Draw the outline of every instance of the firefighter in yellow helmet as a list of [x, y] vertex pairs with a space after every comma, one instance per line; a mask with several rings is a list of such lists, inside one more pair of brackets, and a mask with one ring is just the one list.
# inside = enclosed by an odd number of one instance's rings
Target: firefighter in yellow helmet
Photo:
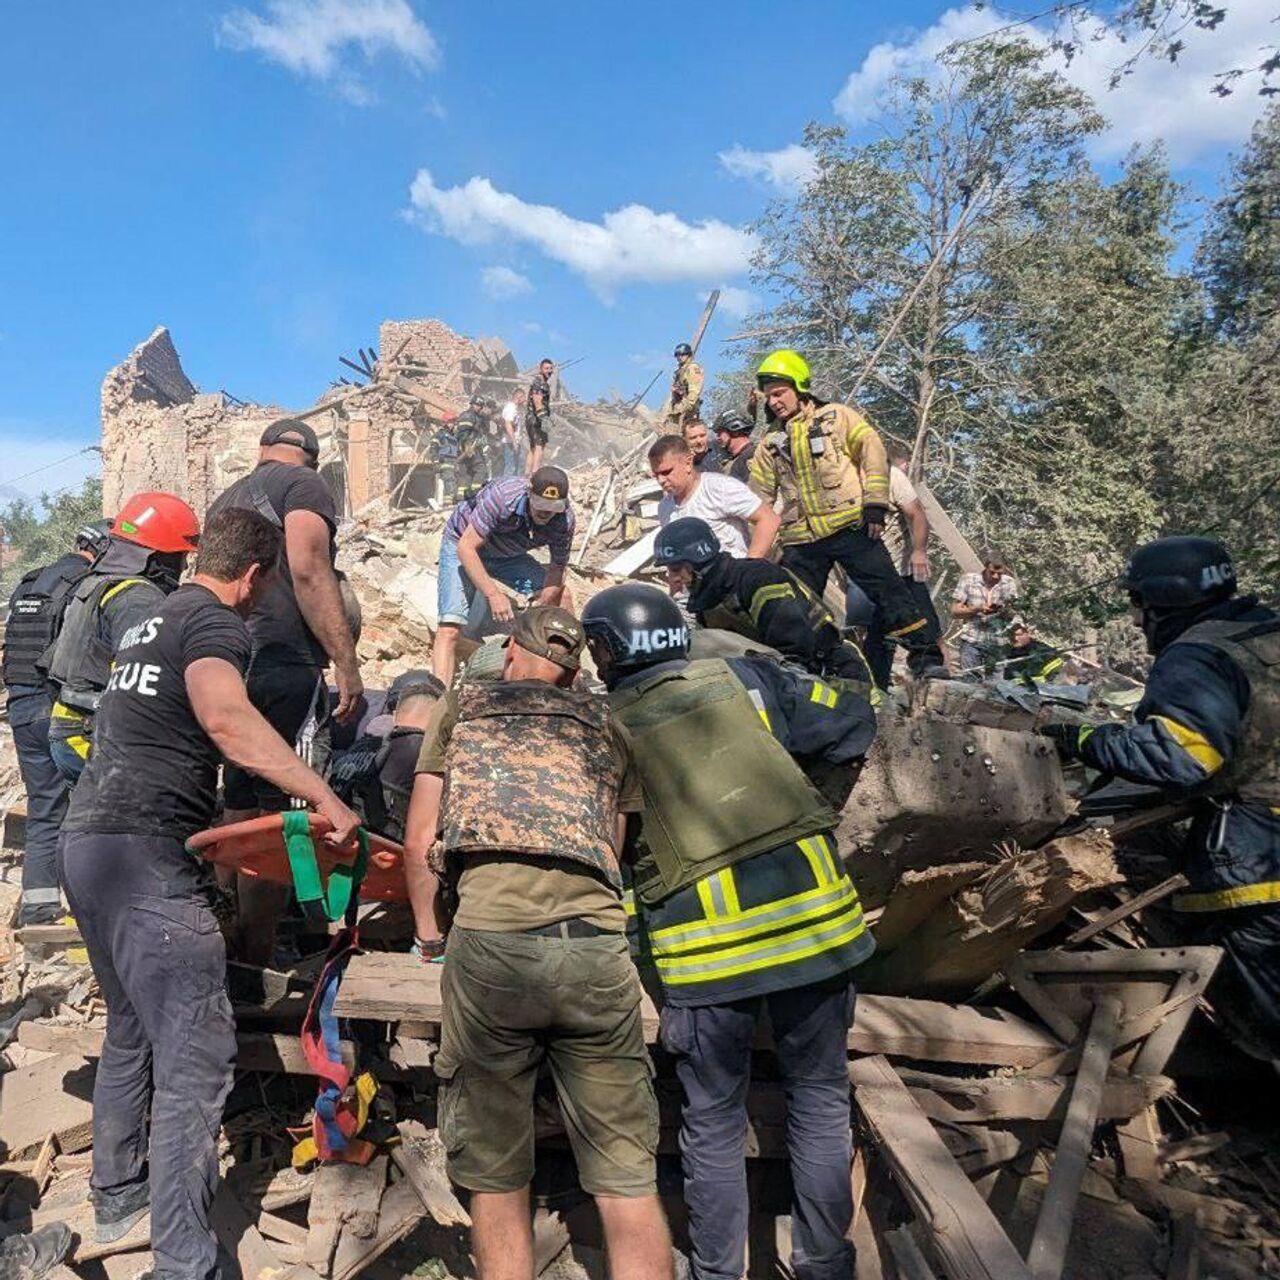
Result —
[[888, 464], [882, 438], [859, 412], [841, 403], [826, 403], [812, 394], [809, 365], [797, 351], [782, 349], [768, 355], [757, 370], [758, 397], [764, 400], [767, 424], [750, 466], [750, 486], [769, 503], [782, 496], [782, 563], [821, 596], [833, 566], [838, 565], [882, 609], [886, 638], [907, 647], [913, 674], [943, 670], [936, 623], [923, 614], [880, 540], [890, 504]]

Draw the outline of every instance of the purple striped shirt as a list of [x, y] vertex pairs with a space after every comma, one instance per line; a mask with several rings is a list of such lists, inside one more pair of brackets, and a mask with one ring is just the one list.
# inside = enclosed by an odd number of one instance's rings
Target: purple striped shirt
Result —
[[486, 558], [505, 558], [526, 554], [535, 547], [549, 546], [551, 565], [568, 565], [576, 525], [572, 504], [543, 525], [535, 524], [529, 515], [529, 480], [524, 477], [508, 477], [490, 481], [477, 495], [458, 504], [445, 526], [445, 536], [457, 540], [468, 527], [474, 528], [483, 543], [482, 552]]

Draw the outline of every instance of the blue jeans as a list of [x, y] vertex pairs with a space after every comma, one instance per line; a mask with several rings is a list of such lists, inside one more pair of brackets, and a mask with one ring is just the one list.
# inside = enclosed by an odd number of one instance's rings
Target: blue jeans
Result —
[[87, 756], [82, 756], [64, 739], [51, 738], [49, 745], [50, 755], [62, 776], [68, 789], [74, 787], [85, 767]]
[[510, 441], [504, 440], [502, 444], [502, 477], [508, 477], [520, 475], [520, 467], [519, 463], [520, 451], [518, 444]]
[[[476, 589], [460, 563], [457, 540], [446, 536], [442, 541], [438, 569], [438, 619], [440, 623], [452, 623], [463, 627], [465, 635], [477, 637], [485, 633], [486, 624], [490, 622], [488, 602]], [[481, 560], [487, 572], [499, 582], [528, 597], [543, 589], [547, 568], [528, 553], [507, 557], [491, 557], [481, 550]]]
[[51, 755], [49, 736], [49, 697], [42, 693], [25, 697], [9, 696], [9, 713], [19, 767], [27, 798], [27, 813], [22, 872], [22, 903], [19, 923], [32, 923], [42, 917], [56, 918], [62, 913], [56, 863], [58, 833], [68, 805], [67, 786]]
[[853, 1213], [849, 1172], [852, 1155], [851, 1121], [847, 1057], [847, 1031], [852, 1022], [855, 988], [851, 976], [721, 1005], [662, 1008], [661, 1045], [675, 1057], [677, 1074], [684, 1092], [680, 1137], [690, 1229], [693, 1280], [739, 1280], [745, 1268], [748, 1216], [745, 1146], [752, 1047], [759, 1015], [767, 1004], [786, 1101], [786, 1133], [794, 1196], [791, 1264], [796, 1280], [846, 1280], [852, 1274], [853, 1253], [845, 1237]]

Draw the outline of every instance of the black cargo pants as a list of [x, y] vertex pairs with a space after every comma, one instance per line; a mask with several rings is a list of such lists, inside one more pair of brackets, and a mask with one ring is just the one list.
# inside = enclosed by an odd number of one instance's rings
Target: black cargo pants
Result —
[[218, 1136], [224, 1102], [232, 1082], [236, 1043], [231, 1006], [226, 990], [226, 956], [222, 936], [205, 896], [202, 869], [176, 838], [90, 833], [63, 833], [59, 850], [64, 885], [108, 1008], [108, 1027], [94, 1086], [92, 1191], [99, 1205], [128, 1194], [149, 1175], [152, 1248], [159, 1280], [210, 1280], [217, 1275], [217, 1241], [208, 1219], [218, 1179]]
[[[877, 686], [883, 690], [890, 686], [895, 644], [886, 635], [883, 607], [876, 605], [870, 624], [867, 629], [863, 649]], [[902, 577], [919, 611], [929, 623], [935, 637], [941, 634], [941, 628], [928, 584], [912, 578]], [[941, 664], [941, 652], [937, 660]]]
[[793, 572], [818, 594], [822, 594], [833, 566], [838, 564], [875, 604], [881, 617], [885, 637], [907, 648], [909, 669], [917, 675], [930, 666], [943, 666], [936, 614], [929, 618], [919, 607], [907, 583], [897, 571], [882, 542], [871, 539], [861, 527], [849, 527], [814, 542], [788, 545], [783, 550], [781, 565]]

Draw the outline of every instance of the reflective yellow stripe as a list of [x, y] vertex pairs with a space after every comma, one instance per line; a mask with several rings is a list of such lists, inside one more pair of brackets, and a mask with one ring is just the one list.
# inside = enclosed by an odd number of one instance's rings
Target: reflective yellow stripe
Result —
[[715, 874], [726, 909], [725, 915], [729, 917], [738, 917], [741, 913], [741, 908], [738, 896], [732, 868], [726, 868]]
[[831, 884], [835, 877], [829, 873], [830, 859], [825, 857], [823, 850], [815, 838], [804, 838], [797, 841], [798, 846], [805, 855], [813, 872], [816, 883], [820, 886]]
[[895, 639], [901, 637], [917, 630], [922, 627], [926, 626], [926, 619], [922, 617], [916, 621], [908, 625], [893, 631], [887, 631], [885, 634], [887, 638]]
[[99, 601], [98, 607], [100, 611], [114, 596], [131, 586], [143, 583], [146, 579], [138, 578], [126, 578], [105, 591]]
[[838, 696], [835, 690], [815, 680], [811, 688], [810, 701], [833, 709], [837, 704]]
[[758, 690], [748, 688], [747, 692], [761, 719], [765, 728], [771, 732], [771, 722], [762, 696]]
[[634, 890], [628, 889], [623, 892], [623, 905], [625, 913], [629, 916], [635, 916], [637, 912], [636, 902]]
[[840, 902], [856, 899], [856, 892], [848, 876], [840, 875], [834, 885], [821, 885], [803, 892], [740, 911], [735, 920], [711, 922], [707, 917], [684, 924], [672, 925], [649, 932], [655, 947], [662, 943], [666, 951], [686, 950], [714, 939], [737, 935], [745, 937], [751, 934], [775, 929], [789, 921], [801, 921], [827, 912]]
[[91, 744], [90, 739], [80, 735], [72, 735], [62, 740], [82, 759], [87, 760]]
[[1268, 904], [1280, 902], [1280, 881], [1272, 881], [1202, 893], [1174, 895], [1172, 904], [1175, 910], [1187, 912], [1205, 912], [1244, 906]]
[[1208, 774], [1216, 772], [1224, 762], [1224, 758], [1207, 740], [1202, 734], [1168, 717], [1152, 715], [1151, 719], [1163, 725], [1179, 746]]
[[749, 610], [753, 624], [759, 627], [759, 616], [766, 604], [778, 600], [790, 598], [795, 599], [795, 592], [790, 584], [782, 583], [774, 583], [763, 586], [756, 591], [752, 598]]
[[713, 896], [711, 883], [709, 879], [698, 880], [696, 887], [705, 918], [712, 920], [719, 918], [719, 913]]
[[866, 925], [860, 907], [856, 907], [819, 929], [806, 931], [796, 937], [771, 939], [727, 949], [710, 956], [675, 958], [657, 957], [656, 963], [663, 981], [673, 985], [718, 980], [799, 961], [851, 942], [865, 932]]
[[55, 700], [51, 713], [52, 718], [81, 721], [85, 720], [85, 712], [70, 708]]
[[843, 866], [837, 864], [835, 857], [835, 851], [825, 835], [820, 835], [815, 838], [821, 849], [831, 881], [835, 882], [846, 875]]

